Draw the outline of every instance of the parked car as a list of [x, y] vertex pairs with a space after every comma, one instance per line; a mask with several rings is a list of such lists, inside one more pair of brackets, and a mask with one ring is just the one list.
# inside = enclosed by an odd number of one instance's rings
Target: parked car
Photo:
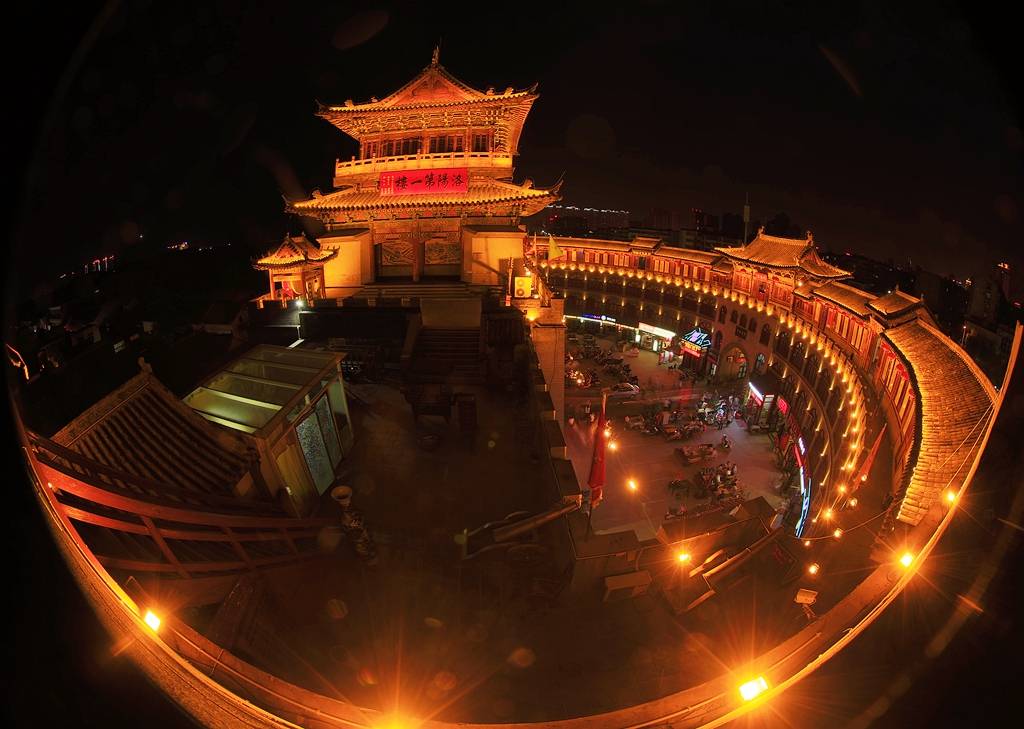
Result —
[[621, 382], [609, 388], [608, 398], [627, 399], [631, 399], [636, 397], [639, 393], [639, 387], [633, 384], [626, 382]]

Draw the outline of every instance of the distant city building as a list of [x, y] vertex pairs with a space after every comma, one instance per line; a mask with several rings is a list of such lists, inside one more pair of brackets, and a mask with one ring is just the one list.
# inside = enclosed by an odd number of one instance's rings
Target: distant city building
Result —
[[897, 288], [906, 292], [913, 291], [913, 273], [896, 267], [892, 263], [879, 261], [847, 251], [840, 253], [825, 252], [822, 257], [831, 264], [852, 272], [851, 282], [863, 290], [878, 295], [883, 295]]
[[980, 277], [973, 281], [970, 290], [970, 297], [968, 311], [968, 318], [980, 325], [994, 330], [1003, 307], [1010, 299], [1009, 283], [1010, 279], [1010, 269], [1008, 263], [999, 263], [994, 266], [987, 275]]
[[572, 205], [551, 204], [544, 210], [546, 226], [550, 229], [555, 225], [555, 221], [562, 219], [579, 220], [583, 221], [587, 229], [594, 231], [625, 228], [629, 226], [629, 211], [625, 210], [584, 207]]
[[959, 339], [967, 309], [968, 289], [960, 282], [950, 277], [946, 277], [918, 268], [913, 275], [913, 284], [909, 292], [917, 295], [923, 300], [942, 327], [952, 338]]

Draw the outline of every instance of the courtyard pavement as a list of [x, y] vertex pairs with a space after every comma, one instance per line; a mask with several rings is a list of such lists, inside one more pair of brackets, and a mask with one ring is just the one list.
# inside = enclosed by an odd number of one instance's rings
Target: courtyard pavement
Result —
[[[782, 475], [777, 466], [774, 450], [767, 434], [750, 434], [739, 420], [720, 431], [711, 426], [704, 434], [696, 434], [686, 441], [665, 441], [662, 435], [648, 435], [627, 428], [620, 418], [612, 418], [613, 441], [618, 445], [616, 451], [606, 451], [604, 499], [592, 515], [592, 528], [597, 533], [633, 529], [641, 541], [654, 538], [669, 507], [682, 503], [688, 510], [709, 500], [684, 496], [681, 502], [676, 500], [666, 487], [673, 479], [685, 479], [695, 482], [700, 469], [729, 461], [737, 465], [738, 484], [750, 498], [763, 496], [774, 509], [785, 502], [779, 494], [778, 487]], [[584, 422], [565, 426], [569, 454], [581, 485], [587, 485], [592, 459], [596, 423]], [[724, 433], [729, 436], [733, 446], [728, 452], [716, 447], [714, 457], [687, 466], [675, 451], [677, 446], [704, 443], [718, 443]], [[631, 478], [637, 483], [637, 491], [631, 491], [627, 486]], [[691, 409], [700, 398], [686, 400]]]
[[[536, 512], [553, 502], [556, 492], [545, 459], [537, 456], [537, 434], [509, 394], [482, 388], [457, 388], [477, 395], [480, 427], [475, 436], [460, 436], [457, 423], [429, 417], [417, 424], [398, 389], [382, 385], [357, 386], [349, 403], [357, 442], [340, 481], [355, 488], [353, 504], [362, 511], [379, 549], [379, 565], [367, 569], [343, 541], [325, 564], [268, 577], [270, 594], [260, 619], [288, 646], [285, 662], [271, 654], [250, 656], [255, 663], [311, 689], [385, 711], [397, 708], [422, 718], [492, 722], [540, 721], [596, 713], [647, 701], [712, 678], [798, 629], [801, 616], [791, 603], [795, 586], [779, 586], [773, 576], [754, 576], [684, 616], [676, 617], [657, 593], [603, 604], [601, 587], [538, 600], [530, 596], [537, 581], [557, 582], [560, 546], [551, 536], [565, 525], [557, 522], [539, 531], [538, 545], [552, 556], [538, 565], [518, 564], [502, 550], [462, 563], [454, 535], [518, 510]], [[597, 531], [632, 527], [649, 539], [671, 501], [665, 486], [672, 477], [691, 476], [699, 466], [684, 467], [672, 451], [679, 444], [625, 429], [613, 421], [621, 449], [609, 455], [605, 501], [593, 514]], [[779, 476], [766, 435], [751, 436], [735, 424], [727, 431], [735, 444], [727, 458], [737, 463], [742, 488], [778, 503], [772, 489]], [[565, 427], [573, 464], [586, 482], [594, 425]], [[417, 441], [424, 432], [442, 436], [438, 449], [425, 452]], [[717, 441], [722, 433], [712, 428], [690, 442]], [[321, 515], [337, 515], [337, 508], [325, 493]], [[629, 476], [641, 485], [636, 495], [624, 489]], [[281, 666], [304, 666], [302, 672], [281, 672]]]

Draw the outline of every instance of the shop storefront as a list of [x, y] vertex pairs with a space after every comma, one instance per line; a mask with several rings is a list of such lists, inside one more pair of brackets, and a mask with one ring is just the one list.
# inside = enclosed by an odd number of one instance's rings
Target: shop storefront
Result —
[[769, 373], [756, 373], [752, 375], [748, 384], [747, 400], [744, 404], [745, 420], [751, 430], [771, 430], [779, 418], [776, 401], [779, 397], [780, 382], [774, 374]]
[[600, 336], [617, 334], [622, 335], [622, 330], [626, 330], [630, 333], [636, 331], [634, 327], [619, 324], [615, 318], [604, 315], [587, 314], [583, 314], [579, 316], [571, 315], [566, 315], [566, 319], [576, 322], [575, 328], [582, 332]]
[[794, 529], [795, 535], [800, 536], [805, 528], [811, 501], [812, 487], [810, 469], [806, 459], [807, 447], [797, 421], [787, 400], [779, 394], [781, 383], [777, 376], [770, 372], [753, 374], [748, 384], [746, 401], [744, 405], [745, 419], [751, 431], [765, 430], [778, 435], [778, 449], [781, 456], [780, 468], [793, 477], [792, 488], [799, 487], [799, 493], [795, 494], [794, 509], [799, 508]]
[[641, 322], [640, 322], [635, 335], [635, 342], [641, 349], [645, 349], [659, 354], [671, 349], [672, 340], [677, 336], [675, 332]]

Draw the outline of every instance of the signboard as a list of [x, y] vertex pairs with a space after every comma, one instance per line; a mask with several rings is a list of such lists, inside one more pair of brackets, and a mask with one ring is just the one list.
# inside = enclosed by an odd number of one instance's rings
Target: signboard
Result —
[[681, 343], [684, 350], [700, 354], [711, 345], [711, 338], [706, 330], [699, 328], [695, 328], [683, 336]]
[[468, 192], [468, 179], [467, 168], [444, 168], [440, 169], [412, 170], [385, 172], [380, 174], [378, 187], [381, 196], [410, 195], [444, 192], [463, 193]]
[[811, 484], [810, 479], [806, 476], [804, 467], [800, 466], [799, 470], [801, 503], [801, 509], [799, 518], [795, 527], [795, 533], [797, 537], [801, 536], [806, 525], [809, 512], [811, 497]]
[[591, 320], [608, 322], [615, 323], [617, 319], [603, 315], [598, 315], [584, 314], [579, 318], [591, 319]]
[[662, 338], [672, 340], [676, 335], [676, 333], [671, 331], [641, 322], [640, 321], [638, 328], [641, 331], [656, 335]]

